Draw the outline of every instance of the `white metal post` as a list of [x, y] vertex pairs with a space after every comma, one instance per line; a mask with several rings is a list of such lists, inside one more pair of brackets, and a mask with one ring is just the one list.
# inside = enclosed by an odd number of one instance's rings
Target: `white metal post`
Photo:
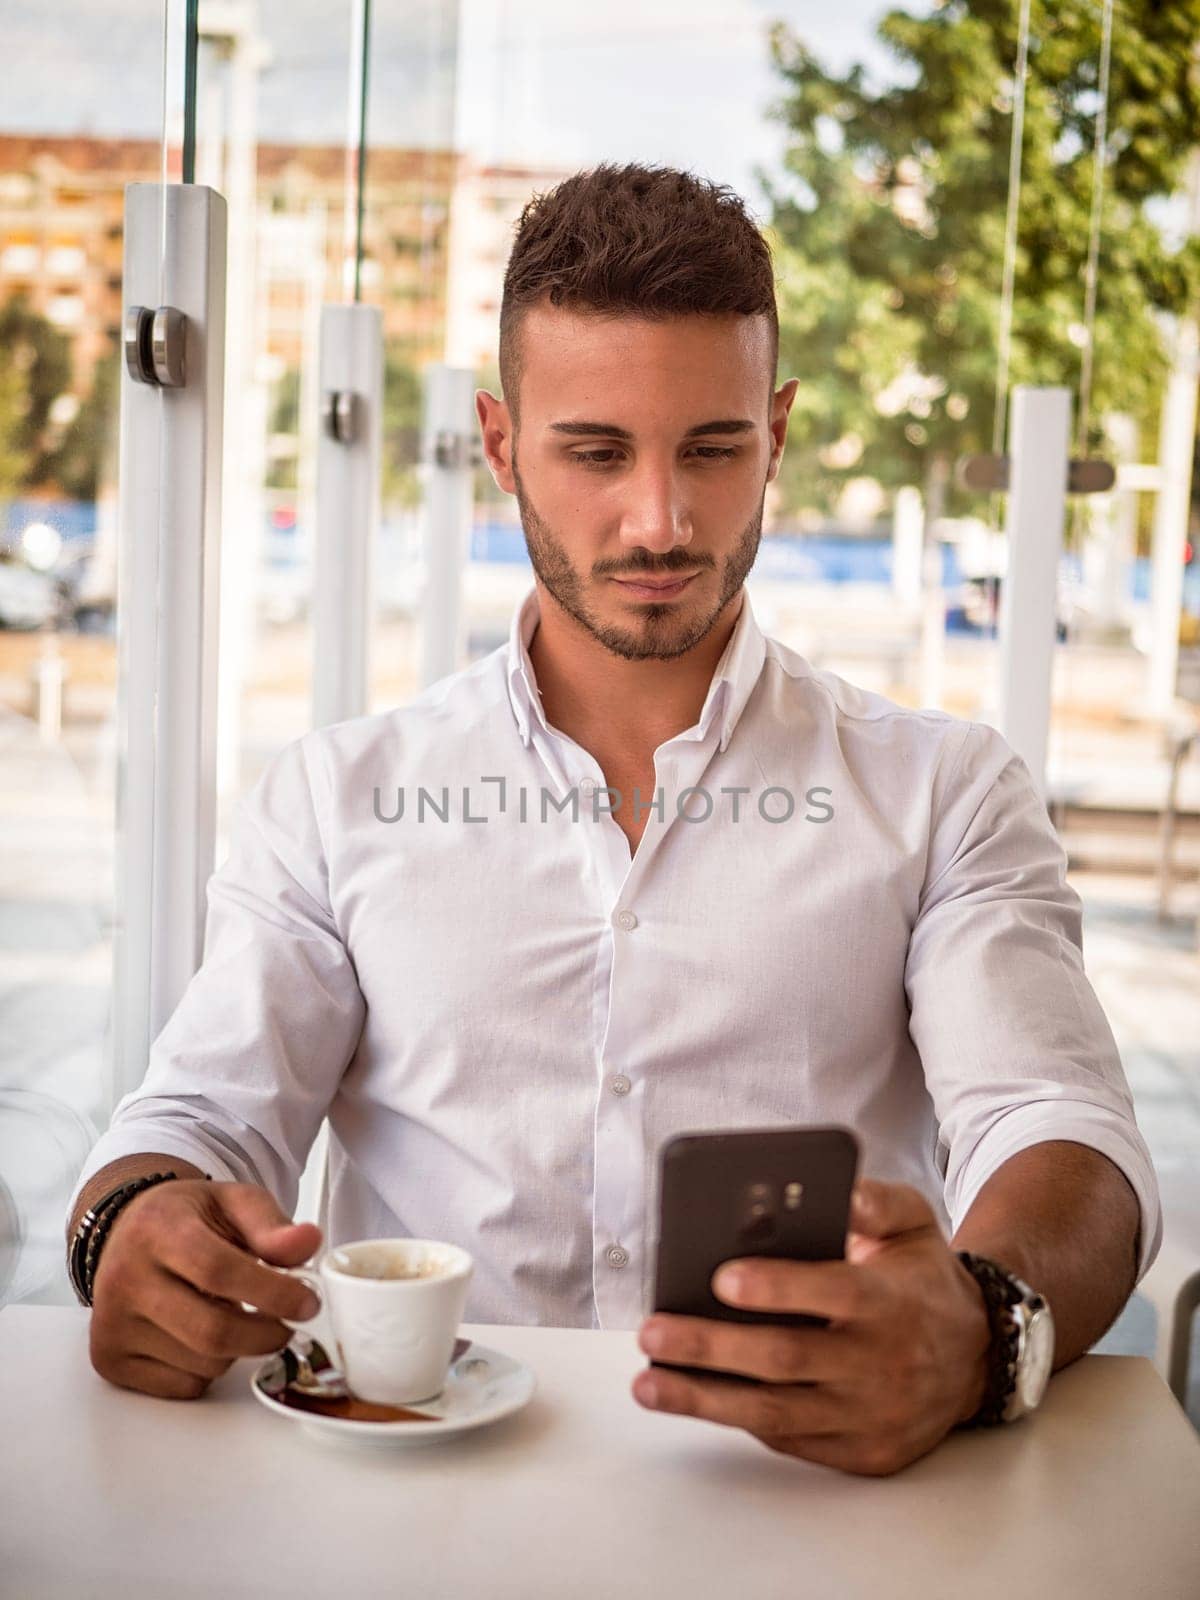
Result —
[[944, 696], [945, 640], [946, 632], [945, 597], [942, 585], [942, 565], [940, 545], [935, 541], [927, 544], [923, 553], [923, 590], [921, 604], [918, 655], [918, 683], [919, 705], [926, 708], [941, 709]]
[[908, 611], [916, 612], [921, 606], [923, 575], [923, 548], [925, 521], [921, 493], [915, 486], [905, 486], [898, 490], [895, 497], [892, 544], [893, 559], [892, 586], [898, 603]]
[[179, 1001], [203, 954], [206, 884], [214, 866], [217, 656], [226, 245], [226, 205], [220, 194], [204, 186], [135, 184], [126, 188], [124, 251], [125, 306], [173, 307], [185, 316], [183, 386], [159, 388], [122, 372], [119, 499], [118, 722], [118, 800], [111, 1105], [142, 1081], [151, 1045]]
[[298, 554], [302, 552], [308, 563], [311, 602], [311, 575], [315, 568], [316, 488], [317, 462], [320, 434], [320, 401], [319, 370], [321, 317], [325, 283], [325, 210], [312, 204], [303, 219], [292, 219], [293, 228], [300, 223], [293, 256], [293, 267], [302, 280], [301, 344], [296, 475], [296, 508], [298, 518], [295, 535]]
[[1012, 395], [1008, 454], [1011, 464], [1006, 513], [1008, 560], [1002, 587], [998, 631], [1000, 649], [998, 711], [1000, 731], [1026, 763], [1038, 787], [1044, 793], [1057, 615], [1057, 589], [1069, 466], [1071, 399], [1068, 389], [1015, 386]]
[[313, 726], [320, 727], [366, 713], [369, 699], [370, 641], [373, 619], [373, 573], [380, 518], [383, 381], [383, 317], [378, 307], [348, 303], [322, 306], [319, 361], [322, 427], [318, 448], [316, 540], [313, 594], [314, 663], [313, 678]]
[[[206, 0], [199, 13], [199, 37], [208, 45], [214, 73], [209, 89], [213, 100], [203, 121], [210, 139], [206, 156], [221, 172], [207, 179], [221, 188], [228, 200], [228, 273], [225, 405], [230, 424], [226, 434], [223, 488], [225, 543], [221, 574], [217, 792], [223, 797], [235, 795], [240, 787], [244, 689], [253, 662], [261, 556], [267, 401], [255, 369], [256, 331], [254, 325], [256, 164], [258, 75], [268, 58], [264, 42], [257, 32], [256, 6], [243, 0]], [[214, 70], [223, 63], [228, 107]], [[226, 128], [224, 147], [212, 131]]]
[[472, 472], [476, 434], [473, 405], [476, 376], [473, 369], [432, 363], [425, 371], [425, 420], [422, 456], [426, 472], [426, 581], [422, 611], [421, 680], [422, 688], [459, 669], [465, 649], [465, 619], [462, 598], [463, 579], [468, 556], [473, 493]]
[[1137, 461], [1139, 446], [1138, 426], [1134, 418], [1124, 413], [1111, 413], [1103, 421], [1111, 455], [1118, 469], [1117, 483], [1111, 492], [1095, 497], [1094, 504], [1098, 535], [1087, 552], [1095, 566], [1094, 590], [1095, 596], [1094, 620], [1098, 628], [1106, 632], [1127, 628], [1130, 611], [1129, 584], [1136, 552], [1137, 499], [1135, 493], [1121, 482], [1120, 465]]

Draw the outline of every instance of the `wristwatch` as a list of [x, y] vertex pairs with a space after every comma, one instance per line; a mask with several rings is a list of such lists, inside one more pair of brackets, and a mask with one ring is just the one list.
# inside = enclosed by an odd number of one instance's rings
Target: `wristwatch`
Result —
[[1055, 1332], [1052, 1314], [1046, 1299], [1017, 1276], [990, 1259], [964, 1251], [955, 1252], [982, 1289], [992, 1335], [987, 1390], [979, 1410], [962, 1427], [988, 1426], [1015, 1420], [1032, 1411], [1041, 1403], [1053, 1368]]

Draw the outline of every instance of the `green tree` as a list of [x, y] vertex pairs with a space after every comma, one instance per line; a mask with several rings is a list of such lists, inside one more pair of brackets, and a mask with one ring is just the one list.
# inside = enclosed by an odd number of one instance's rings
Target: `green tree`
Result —
[[[420, 376], [408, 363], [389, 354], [385, 360], [382, 432], [382, 495], [384, 504], [409, 508], [419, 503], [420, 485], [416, 469], [419, 461], [423, 396]], [[300, 424], [300, 369], [290, 367], [279, 377], [272, 399], [270, 429], [271, 435], [298, 435]], [[296, 459], [293, 454], [274, 460], [268, 470], [267, 487], [289, 489], [296, 488]]]
[[297, 483], [297, 456], [300, 415], [300, 368], [290, 366], [281, 375], [274, 386], [271, 397], [268, 433], [271, 438], [292, 438], [295, 442], [291, 454], [271, 455], [266, 471], [265, 484], [268, 488], [296, 491]]
[[[784, 186], [758, 172], [769, 201], [782, 316], [780, 375], [800, 378], [780, 481], [784, 507], [828, 509], [848, 475], [869, 473], [887, 486], [947, 484], [946, 510], [977, 508], [980, 502], [946, 481], [955, 458], [991, 449], [1004, 234], [1019, 10], [1016, 0], [945, 0], [924, 14], [892, 9], [877, 27], [897, 61], [899, 81], [877, 89], [857, 65], [842, 77], [827, 71], [784, 23], [770, 28], [770, 55], [787, 88], [770, 113], [789, 129]], [[1099, 420], [1109, 408], [1130, 411], [1152, 438], [1167, 364], [1155, 312], [1180, 313], [1195, 305], [1200, 289], [1200, 240], [1172, 250], [1153, 218], [1153, 204], [1177, 190], [1190, 149], [1200, 143], [1199, 0], [1120, 0], [1113, 35], [1089, 447], [1100, 448]], [[1032, 0], [1010, 382], [1076, 386], [1079, 374], [1099, 75], [1101, 5], [1095, 0]]]
[[421, 376], [410, 363], [388, 354], [385, 361], [383, 413], [382, 464], [382, 496], [384, 505], [412, 509], [420, 503], [421, 491], [417, 468], [420, 458], [423, 403], [423, 387]]
[[90, 390], [71, 423], [67, 426], [60, 445], [47, 460], [47, 472], [63, 493], [75, 499], [92, 500], [97, 498], [103, 485], [116, 483], [120, 373], [119, 355], [111, 349], [96, 365]]
[[69, 390], [73, 371], [68, 338], [31, 307], [25, 295], [15, 295], [0, 307], [0, 457], [7, 459], [7, 469], [0, 463], [0, 482], [6, 469], [11, 479], [9, 492], [52, 481], [52, 461], [57, 445], [49, 415], [54, 401]]
[[23, 426], [26, 388], [24, 376], [12, 361], [8, 360], [4, 351], [0, 348], [0, 503], [16, 495], [24, 484], [29, 460], [28, 453], [22, 446], [21, 437]]

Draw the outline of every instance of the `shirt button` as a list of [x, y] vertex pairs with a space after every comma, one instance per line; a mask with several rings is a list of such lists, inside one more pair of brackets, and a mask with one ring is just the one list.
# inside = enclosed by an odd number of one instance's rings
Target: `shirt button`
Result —
[[636, 928], [638, 924], [638, 920], [635, 914], [631, 911], [627, 910], [623, 910], [616, 915], [616, 925], [624, 931], [631, 931]]
[[631, 1088], [631, 1083], [628, 1077], [624, 1075], [617, 1075], [612, 1080], [610, 1085], [612, 1093], [619, 1096], [623, 1096], [629, 1093]]
[[597, 783], [591, 776], [586, 776], [580, 780], [579, 787], [582, 793], [590, 795], [597, 789]]
[[628, 1262], [629, 1258], [627, 1251], [617, 1245], [613, 1245], [606, 1250], [605, 1255], [606, 1260], [610, 1267], [617, 1269], [624, 1267]]

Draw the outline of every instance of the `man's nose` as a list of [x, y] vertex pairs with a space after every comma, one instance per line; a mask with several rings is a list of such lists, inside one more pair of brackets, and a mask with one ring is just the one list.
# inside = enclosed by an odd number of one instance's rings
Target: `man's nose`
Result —
[[683, 488], [673, 470], [650, 465], [630, 477], [628, 484], [629, 496], [622, 519], [621, 539], [624, 546], [642, 546], [655, 553], [665, 553], [677, 545], [687, 545], [692, 539], [692, 514]]

